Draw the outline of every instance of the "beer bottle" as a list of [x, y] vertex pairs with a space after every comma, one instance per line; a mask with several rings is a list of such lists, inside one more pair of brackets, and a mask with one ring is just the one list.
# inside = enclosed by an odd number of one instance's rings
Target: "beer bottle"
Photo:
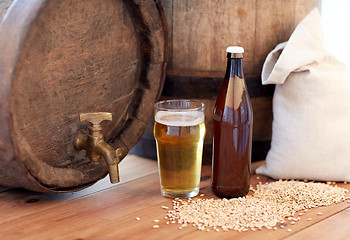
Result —
[[212, 191], [219, 197], [230, 198], [244, 196], [248, 193], [250, 186], [251, 151], [252, 141], [253, 112], [244, 77], [242, 65], [244, 49], [242, 47], [232, 46], [227, 48], [227, 67], [225, 77], [218, 96], [214, 110], [213, 118], [214, 122], [213, 145], [212, 168], [212, 176], [211, 183]]

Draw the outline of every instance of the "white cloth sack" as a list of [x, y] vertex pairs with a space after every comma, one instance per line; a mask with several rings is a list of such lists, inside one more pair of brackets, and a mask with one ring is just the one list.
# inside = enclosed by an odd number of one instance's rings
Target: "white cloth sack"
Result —
[[277, 179], [299, 179], [333, 181], [350, 181], [350, 89], [348, 73], [345, 65], [336, 60], [323, 46], [320, 16], [318, 10], [314, 9], [301, 21], [287, 42], [279, 44], [267, 57], [262, 70], [262, 84], [276, 84], [275, 92], [273, 98], [273, 122], [271, 147], [266, 158], [266, 164], [258, 168], [256, 172]]

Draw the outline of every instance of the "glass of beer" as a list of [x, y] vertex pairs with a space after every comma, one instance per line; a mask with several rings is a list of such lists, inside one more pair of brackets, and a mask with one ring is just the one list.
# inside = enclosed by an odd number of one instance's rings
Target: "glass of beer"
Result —
[[199, 186], [201, 173], [203, 145], [206, 130], [205, 127], [205, 120], [204, 105], [202, 102], [193, 100], [168, 100], [155, 103], [155, 114], [154, 135], [157, 145], [157, 152], [159, 173], [160, 177], [161, 191], [164, 196], [176, 198], [192, 197], [197, 195], [199, 191]]

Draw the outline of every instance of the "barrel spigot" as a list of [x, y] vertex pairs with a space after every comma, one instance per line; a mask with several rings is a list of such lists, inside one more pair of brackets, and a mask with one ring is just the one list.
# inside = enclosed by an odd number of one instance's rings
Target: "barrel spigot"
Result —
[[114, 149], [112, 146], [105, 142], [102, 132], [101, 122], [105, 120], [112, 121], [112, 113], [104, 112], [97, 112], [95, 113], [85, 113], [79, 114], [80, 121], [87, 121], [91, 124], [88, 129], [89, 129], [88, 134], [80, 134], [76, 137], [74, 141], [74, 145], [75, 149], [80, 150], [86, 150], [88, 156], [89, 156], [91, 164], [98, 164], [100, 159], [103, 157], [108, 165], [110, 180], [111, 183], [119, 183], [119, 173], [118, 166], [122, 152], [121, 148]]

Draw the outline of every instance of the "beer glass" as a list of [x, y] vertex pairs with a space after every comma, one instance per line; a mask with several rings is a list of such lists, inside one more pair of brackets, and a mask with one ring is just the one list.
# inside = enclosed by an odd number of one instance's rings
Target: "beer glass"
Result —
[[167, 100], [155, 103], [155, 113], [154, 136], [156, 140], [158, 164], [162, 196], [173, 197], [192, 197], [197, 195], [199, 191], [199, 186], [201, 173], [203, 145], [206, 130], [205, 127], [204, 103], [193, 100]]

